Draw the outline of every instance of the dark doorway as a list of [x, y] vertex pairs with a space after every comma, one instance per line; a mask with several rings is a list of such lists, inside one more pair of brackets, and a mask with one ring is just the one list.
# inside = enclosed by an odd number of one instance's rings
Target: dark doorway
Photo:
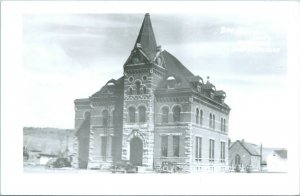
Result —
[[143, 143], [141, 139], [137, 137], [136, 137], [132, 139], [130, 143], [130, 162], [133, 166], [134, 165], [142, 166], [143, 154]]

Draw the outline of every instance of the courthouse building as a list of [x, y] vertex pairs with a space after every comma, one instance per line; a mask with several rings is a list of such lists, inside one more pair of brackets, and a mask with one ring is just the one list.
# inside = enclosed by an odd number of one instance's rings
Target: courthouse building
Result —
[[[149, 14], [146, 14], [134, 46], [127, 60], [123, 66], [123, 76], [118, 79], [111, 79], [97, 92], [87, 98], [75, 100], [75, 136], [73, 166], [78, 168], [99, 169], [106, 169], [114, 163], [121, 161], [129, 161], [132, 165], [137, 165], [149, 170], [158, 169], [163, 161], [169, 161], [173, 162], [187, 172], [204, 171], [223, 171], [227, 169], [228, 161], [228, 121], [230, 109], [224, 102], [226, 95], [225, 91], [219, 90], [207, 79], [205, 83], [201, 77], [192, 73], [177, 59], [171, 54], [157, 45]], [[122, 72], [120, 65], [120, 73]]]

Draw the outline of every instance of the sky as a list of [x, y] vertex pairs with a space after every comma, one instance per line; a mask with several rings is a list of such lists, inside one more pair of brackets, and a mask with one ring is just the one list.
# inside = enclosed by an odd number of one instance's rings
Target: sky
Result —
[[[229, 136], [232, 140], [241, 139], [254, 143], [262, 143], [268, 146], [274, 146], [285, 147], [289, 138], [282, 137], [282, 132], [289, 120], [287, 114], [289, 110], [286, 103], [286, 96], [288, 92], [287, 42], [286, 21], [283, 13], [248, 14], [249, 12], [244, 13], [219, 14], [206, 12], [202, 14], [174, 14], [150, 13], [152, 23], [157, 43], [176, 57], [193, 73], [200, 76], [205, 80], [210, 75], [210, 81], [215, 85], [217, 90], [224, 90], [228, 96], [225, 101], [231, 108], [229, 123]], [[123, 66], [133, 47], [145, 14], [28, 14], [23, 16], [23, 72], [24, 82], [22, 87], [26, 93], [23, 100], [26, 113], [23, 126], [43, 127], [74, 128], [74, 100], [78, 98], [87, 98], [100, 89], [111, 78], [117, 79], [123, 75]]]

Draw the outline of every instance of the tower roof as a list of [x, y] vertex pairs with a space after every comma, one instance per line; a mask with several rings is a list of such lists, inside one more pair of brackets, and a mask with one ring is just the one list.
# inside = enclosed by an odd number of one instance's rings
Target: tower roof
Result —
[[144, 51], [148, 58], [152, 60], [155, 56], [156, 54], [157, 46], [153, 30], [151, 22], [149, 13], [146, 13], [144, 19], [138, 36], [134, 47], [137, 47], [138, 43], [140, 45], [143, 51]]

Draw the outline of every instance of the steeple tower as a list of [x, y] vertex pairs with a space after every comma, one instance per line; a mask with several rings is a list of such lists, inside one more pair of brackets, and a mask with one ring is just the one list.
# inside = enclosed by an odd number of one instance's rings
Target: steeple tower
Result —
[[140, 47], [145, 54], [146, 54], [149, 59], [150, 60], [151, 60], [155, 57], [157, 50], [157, 46], [153, 30], [151, 22], [149, 13], [146, 13], [144, 19], [138, 36], [135, 44], [134, 48]]

